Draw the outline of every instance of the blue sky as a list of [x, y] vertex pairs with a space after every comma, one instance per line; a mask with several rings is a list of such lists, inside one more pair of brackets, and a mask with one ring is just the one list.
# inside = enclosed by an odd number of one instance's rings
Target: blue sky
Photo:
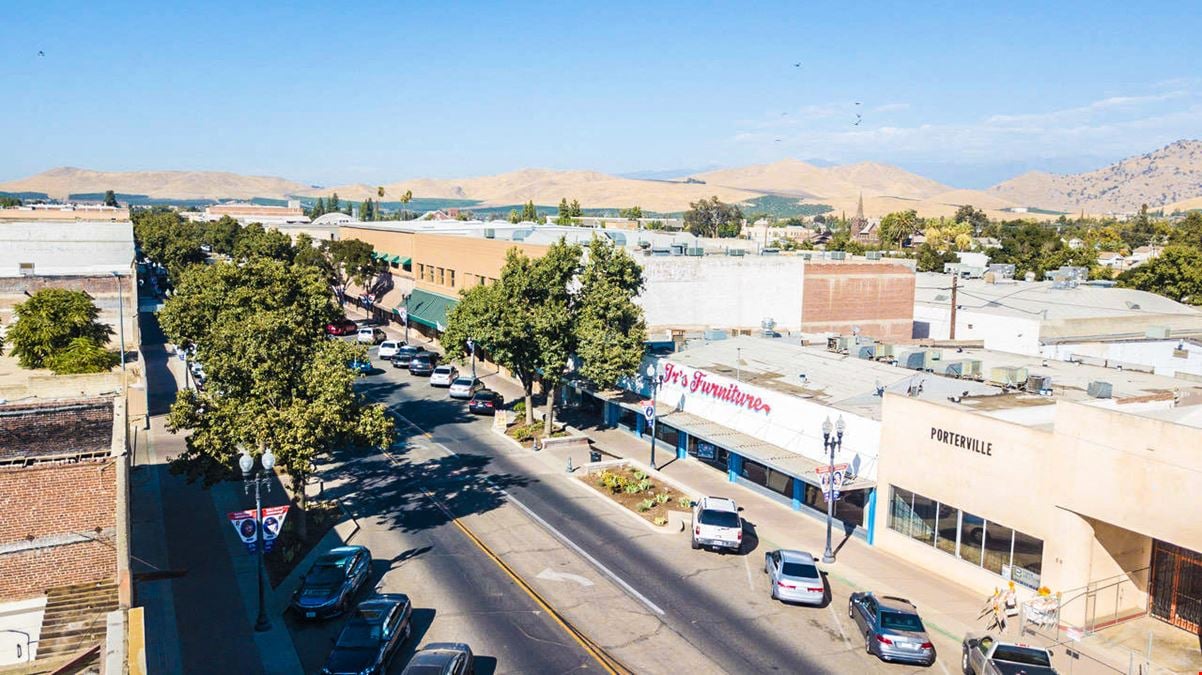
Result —
[[888, 162], [957, 186], [980, 187], [1028, 169], [1085, 170], [1183, 138], [1202, 138], [1202, 62], [1196, 50], [1202, 14], [1192, 2], [1096, 3], [1045, 2], [813, 3], [602, 2], [504, 3], [295, 2], [285, 7], [248, 2], [19, 2], [11, 1], [0, 28], [1, 181], [64, 165], [106, 170], [207, 169], [282, 176], [311, 183], [388, 182], [417, 176], [452, 177], [497, 173], [527, 167], [628, 172], [743, 165], [786, 158]]

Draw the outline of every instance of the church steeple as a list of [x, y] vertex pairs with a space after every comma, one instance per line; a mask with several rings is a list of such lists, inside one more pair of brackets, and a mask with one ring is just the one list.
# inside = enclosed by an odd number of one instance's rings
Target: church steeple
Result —
[[864, 220], [863, 198], [862, 191], [859, 194], [856, 216], [855, 216], [857, 220]]

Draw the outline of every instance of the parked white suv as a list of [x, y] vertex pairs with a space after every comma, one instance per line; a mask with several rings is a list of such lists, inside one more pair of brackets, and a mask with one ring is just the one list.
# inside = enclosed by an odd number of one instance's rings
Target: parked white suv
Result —
[[361, 344], [379, 344], [387, 339], [387, 335], [382, 329], [374, 327], [360, 327], [357, 333], [356, 341]]
[[691, 544], [693, 549], [709, 548], [739, 552], [742, 546], [743, 522], [739, 514], [739, 509], [733, 500], [728, 498], [710, 496], [693, 503]]
[[381, 342], [378, 349], [378, 355], [380, 359], [388, 360], [395, 356], [404, 343], [402, 342], [391, 340], [386, 340]]

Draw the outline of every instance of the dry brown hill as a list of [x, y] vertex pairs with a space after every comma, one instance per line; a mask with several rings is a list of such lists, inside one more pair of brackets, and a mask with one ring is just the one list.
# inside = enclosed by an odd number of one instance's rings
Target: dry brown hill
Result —
[[1031, 172], [991, 187], [987, 191], [1019, 205], [1070, 212], [1105, 213], [1111, 212], [1128, 213], [1137, 211], [1143, 203], [1156, 208], [1202, 196], [1202, 140], [1181, 140], [1150, 153], [1128, 158], [1106, 167], [1086, 173], [1067, 175]]
[[101, 193], [111, 189], [118, 193], [147, 195], [154, 198], [197, 199], [248, 199], [256, 197], [280, 198], [306, 189], [310, 186], [276, 177], [248, 176], [225, 172], [179, 171], [107, 172], [68, 167], [61, 167], [25, 178], [0, 184], [0, 192], [40, 192], [48, 194], [51, 198], [64, 199], [70, 194]]

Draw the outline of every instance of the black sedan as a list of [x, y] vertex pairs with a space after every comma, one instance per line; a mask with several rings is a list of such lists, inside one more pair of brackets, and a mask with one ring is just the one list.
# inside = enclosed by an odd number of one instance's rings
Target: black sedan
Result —
[[321, 671], [322, 675], [377, 675], [385, 672], [402, 644], [407, 641], [411, 633], [410, 623], [412, 608], [409, 598], [403, 594], [380, 594], [360, 603], [338, 636], [336, 643]]
[[501, 409], [504, 405], [504, 401], [503, 396], [494, 391], [486, 389], [481, 389], [473, 395], [468, 404], [470, 412], [476, 414], [495, 415], [497, 410]]
[[345, 613], [350, 607], [352, 600], [369, 576], [371, 557], [370, 551], [364, 546], [345, 546], [335, 548], [320, 556], [305, 575], [293, 596], [290, 606], [300, 617], [307, 619], [325, 619]]
[[474, 673], [474, 657], [469, 646], [463, 643], [430, 643], [416, 653], [402, 672], [402, 675], [469, 675]]
[[394, 368], [403, 369], [408, 369], [411, 361], [415, 355], [427, 352], [423, 346], [406, 345], [399, 348], [396, 353], [391, 359], [392, 364]]
[[413, 355], [409, 363], [409, 371], [411, 375], [426, 376], [430, 376], [438, 362], [438, 353], [425, 351]]

